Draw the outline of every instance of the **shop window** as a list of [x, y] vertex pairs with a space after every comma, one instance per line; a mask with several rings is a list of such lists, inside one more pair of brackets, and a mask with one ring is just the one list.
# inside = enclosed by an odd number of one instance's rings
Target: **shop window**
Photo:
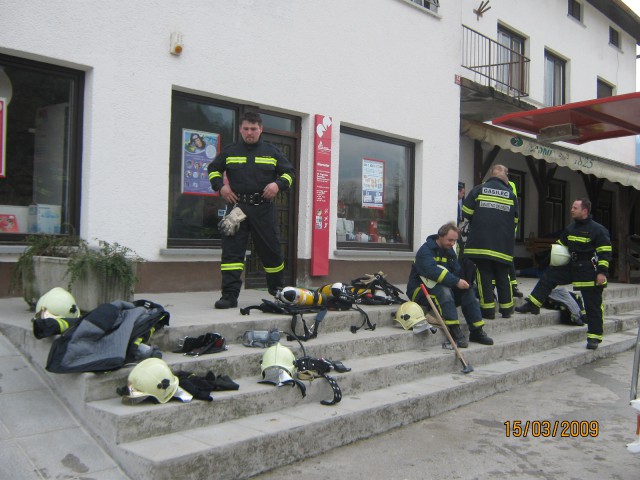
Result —
[[70, 234], [79, 233], [79, 206], [81, 158], [82, 118], [84, 79], [83, 72], [3, 55], [0, 55], [0, 136], [0, 241], [7, 243], [22, 243], [28, 233]]
[[414, 148], [413, 144], [377, 135], [370, 134], [343, 127], [340, 134], [340, 162], [338, 182], [337, 215], [337, 244], [339, 249], [386, 249], [411, 250], [413, 207], [413, 180]]
[[205, 247], [219, 244], [220, 240], [217, 224], [225, 207], [224, 199], [212, 191], [208, 177], [207, 167], [223, 146], [233, 143], [237, 140], [238, 129], [237, 125], [238, 107], [229, 104], [214, 102], [209, 99], [174, 92], [172, 102], [170, 153], [169, 212], [168, 247]]
[[[223, 147], [239, 140], [238, 119], [247, 106], [225, 102], [174, 91], [172, 98], [168, 227], [167, 247], [172, 248], [203, 248], [220, 247], [221, 237], [217, 227], [226, 207], [224, 199], [211, 189], [207, 167]], [[262, 140], [276, 144], [293, 163], [296, 153], [296, 143], [299, 136], [299, 120], [281, 115], [260, 112], [263, 122]], [[289, 191], [279, 194], [276, 201], [281, 216], [285, 217], [279, 223], [282, 239], [286, 238], [289, 227], [293, 222], [293, 211]], [[283, 250], [287, 250], [294, 241], [289, 237]]]

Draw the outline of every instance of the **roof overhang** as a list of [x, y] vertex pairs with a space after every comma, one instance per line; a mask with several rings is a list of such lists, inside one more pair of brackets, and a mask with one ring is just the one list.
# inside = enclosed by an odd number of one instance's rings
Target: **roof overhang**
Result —
[[563, 141], [577, 145], [596, 140], [602, 140], [640, 134], [640, 91], [622, 95], [608, 97], [504, 115], [493, 120], [493, 124], [535, 135], [539, 141], [546, 142]]
[[576, 171], [591, 175], [640, 190], [640, 168], [582, 152], [577, 151], [561, 146], [542, 143], [532, 138], [487, 124], [462, 120], [460, 133], [469, 137], [525, 156], [529, 156]]

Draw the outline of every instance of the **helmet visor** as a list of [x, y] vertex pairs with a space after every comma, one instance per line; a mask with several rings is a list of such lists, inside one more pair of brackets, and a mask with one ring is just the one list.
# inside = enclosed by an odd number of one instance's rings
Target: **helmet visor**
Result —
[[293, 381], [293, 379], [287, 371], [279, 367], [274, 366], [266, 368], [263, 372], [263, 379], [257, 383], [267, 383], [279, 386], [287, 382]]

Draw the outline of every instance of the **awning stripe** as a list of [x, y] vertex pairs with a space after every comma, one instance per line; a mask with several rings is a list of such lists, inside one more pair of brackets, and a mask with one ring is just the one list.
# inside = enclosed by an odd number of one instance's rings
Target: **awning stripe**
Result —
[[603, 158], [555, 145], [543, 144], [534, 139], [515, 132], [499, 128], [487, 124], [462, 120], [460, 133], [469, 137], [525, 156], [529, 156], [588, 174], [640, 190], [640, 168], [616, 162]]

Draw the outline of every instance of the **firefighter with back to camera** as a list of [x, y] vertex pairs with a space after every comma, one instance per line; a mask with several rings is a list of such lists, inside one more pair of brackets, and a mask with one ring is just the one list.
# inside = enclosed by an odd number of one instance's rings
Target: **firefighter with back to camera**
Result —
[[496, 306], [493, 285], [495, 283], [499, 305], [499, 310], [503, 318], [511, 317], [514, 305], [509, 273], [513, 260], [515, 237], [515, 229], [518, 219], [518, 207], [516, 195], [509, 184], [508, 170], [505, 166], [497, 164], [491, 168], [490, 178], [486, 182], [474, 187], [465, 199], [463, 205], [463, 216], [469, 220], [470, 227], [468, 238], [464, 250], [464, 256], [473, 260], [477, 267], [478, 291], [483, 319], [494, 319]]
[[[241, 275], [244, 269], [245, 254], [250, 234], [266, 273], [268, 290], [273, 296], [283, 285], [284, 262], [281, 251], [276, 206], [273, 202], [278, 193], [291, 188], [295, 177], [294, 167], [279, 148], [262, 140], [262, 120], [259, 114], [250, 111], [242, 117], [239, 129], [242, 140], [223, 148], [208, 168], [209, 179], [214, 191], [218, 191], [227, 203], [227, 216], [221, 221], [222, 247], [221, 269], [222, 275], [222, 297], [214, 304], [217, 309], [236, 308], [242, 283]], [[225, 172], [228, 183], [223, 182]]]
[[586, 349], [596, 350], [603, 339], [604, 312], [603, 291], [606, 286], [610, 262], [612, 258], [612, 247], [609, 234], [606, 228], [592, 219], [591, 212], [591, 201], [584, 199], [576, 199], [571, 206], [571, 215], [573, 222], [566, 227], [557, 243], [566, 247], [566, 256], [564, 261], [556, 259], [562, 254], [560, 250], [552, 250], [551, 266], [547, 269], [522, 306], [516, 308], [516, 312], [539, 314], [540, 309], [553, 289], [558, 285], [572, 283], [574, 290], [580, 290], [584, 304], [588, 325]]

